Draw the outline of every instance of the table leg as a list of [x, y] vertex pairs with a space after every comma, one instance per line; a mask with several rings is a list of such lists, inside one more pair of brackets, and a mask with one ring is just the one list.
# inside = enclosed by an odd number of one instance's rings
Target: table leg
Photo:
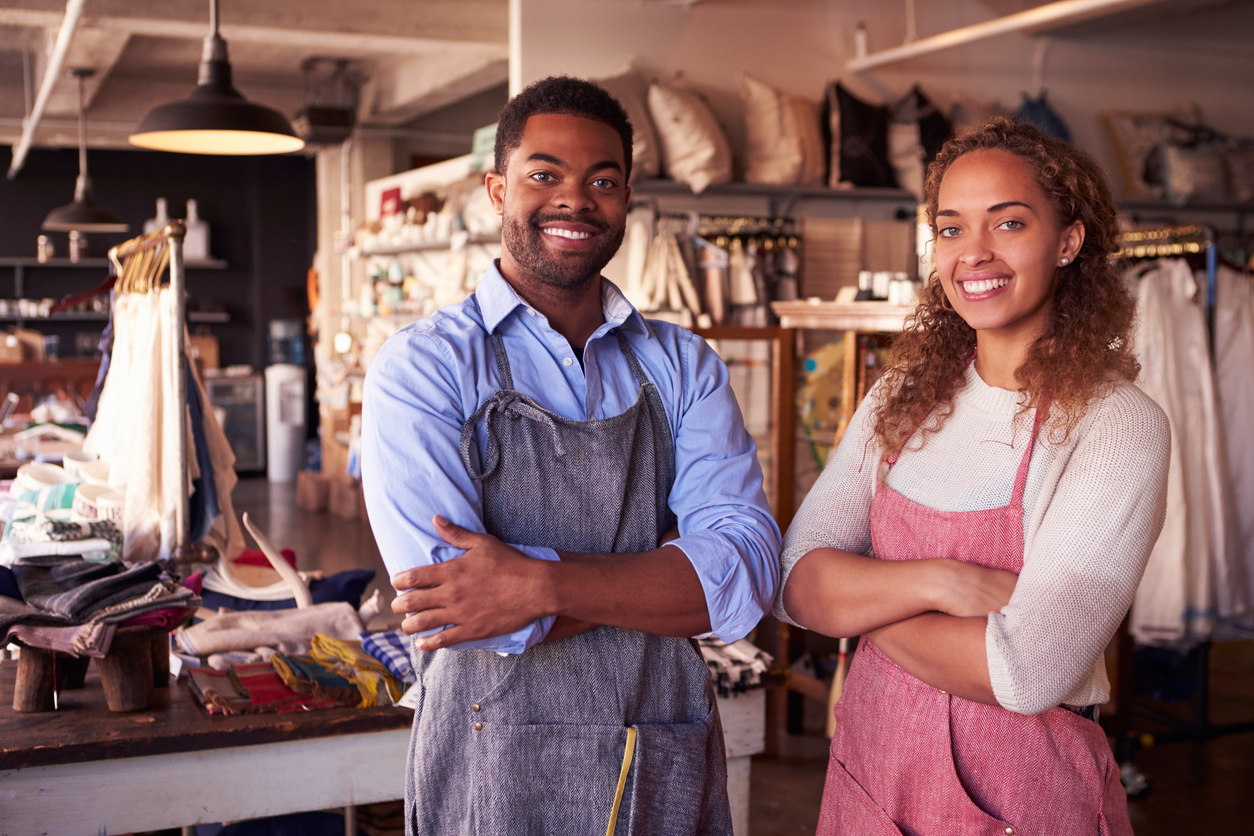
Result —
[[345, 836], [357, 836], [358, 831], [357, 822], [357, 810], [355, 805], [348, 805], [344, 807], [344, 814]]

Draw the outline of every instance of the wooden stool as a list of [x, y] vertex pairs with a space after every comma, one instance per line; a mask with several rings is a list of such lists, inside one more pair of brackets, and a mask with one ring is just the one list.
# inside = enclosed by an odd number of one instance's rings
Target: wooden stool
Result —
[[53, 689], [55, 667], [56, 686], [58, 691], [82, 688], [90, 659], [86, 657], [79, 658], [46, 649], [23, 646], [19, 658], [13, 700], [13, 710], [20, 712], [34, 712], [54, 710]]
[[[115, 712], [137, 711], [151, 705], [156, 677], [156, 656], [163, 656], [165, 663], [162, 685], [168, 682], [168, 632], [162, 628], [143, 626], [119, 628], [105, 657], [96, 660], [109, 710]], [[161, 646], [165, 654], [153, 654], [158, 639], [167, 643]]]

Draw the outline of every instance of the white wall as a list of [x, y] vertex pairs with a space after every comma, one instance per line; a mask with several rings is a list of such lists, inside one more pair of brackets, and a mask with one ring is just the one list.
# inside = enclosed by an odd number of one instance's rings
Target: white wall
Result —
[[[651, 0], [514, 0], [517, 50], [510, 76], [525, 84], [554, 73], [593, 77], [614, 74], [633, 54], [650, 71], [663, 76], [680, 70], [710, 98], [738, 151], [744, 144], [735, 74], [743, 70], [787, 91], [819, 99], [827, 80], [841, 77], [854, 93], [880, 102], [904, 94], [916, 80], [937, 103], [946, 107], [960, 93], [1016, 109], [1022, 92], [1034, 87], [1033, 67], [1039, 41], [1025, 36], [1004, 36], [857, 76], [843, 69], [853, 50], [853, 32], [859, 19], [867, 22], [872, 52], [902, 43], [905, 30], [904, 3], [835, 0], [708, 0], [690, 8]], [[1163, 21], [1074, 30], [1050, 41], [1043, 79], [1053, 105], [1070, 127], [1076, 142], [1097, 156], [1114, 175], [1117, 171], [1111, 144], [1099, 117], [1102, 109], [1164, 112], [1195, 101], [1209, 124], [1234, 134], [1254, 137], [1254, 53], [1247, 41], [1254, 28], [1254, 4], [1229, 5]], [[992, 18], [992, 5], [972, 0], [918, 3], [917, 35], [923, 37]], [[1138, 20], [1152, 19], [1157, 13], [1152, 6]]]

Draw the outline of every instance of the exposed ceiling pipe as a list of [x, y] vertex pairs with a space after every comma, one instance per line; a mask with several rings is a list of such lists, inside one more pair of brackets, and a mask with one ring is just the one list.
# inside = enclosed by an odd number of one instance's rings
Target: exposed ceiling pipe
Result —
[[1045, 26], [1071, 24], [1157, 3], [1164, 0], [1059, 0], [1035, 8], [947, 32], [903, 45], [849, 60], [846, 65], [851, 72], [863, 72], [879, 67], [977, 41], [1012, 33], [1034, 30]]
[[11, 163], [6, 177], [12, 181], [24, 165], [26, 157], [33, 142], [36, 131], [54, 87], [61, 74], [62, 67], [70, 46], [76, 28], [87, 0], [68, 0], [65, 14], [52, 53], [49, 58], [38, 95], [30, 114], [25, 121], [22, 137], [13, 150]]

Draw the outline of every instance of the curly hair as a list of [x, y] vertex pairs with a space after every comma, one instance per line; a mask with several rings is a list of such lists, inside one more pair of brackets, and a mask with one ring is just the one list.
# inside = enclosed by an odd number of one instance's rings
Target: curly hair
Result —
[[629, 181], [632, 165], [633, 128], [625, 109], [607, 90], [592, 82], [566, 76], [550, 76], [532, 84], [506, 103], [499, 114], [494, 150], [496, 172], [505, 174], [509, 156], [520, 146], [527, 120], [533, 115], [544, 114], [574, 115], [603, 123], [614, 129], [622, 139], [625, 168], [623, 178]]
[[[949, 140], [929, 168], [925, 188], [926, 216], [935, 238], [939, 188], [948, 169], [961, 155], [978, 150], [1000, 150], [1015, 154], [1032, 167], [1045, 194], [1050, 197], [1063, 227], [1080, 220], [1085, 230], [1084, 241], [1074, 260], [1060, 269], [1049, 321], [1016, 371], [1023, 411], [1036, 406], [1044, 395], [1049, 397], [1050, 439], [1064, 444], [1092, 402], [1108, 392], [1116, 380], [1134, 381], [1140, 369], [1130, 347], [1135, 304], [1113, 260], [1118, 240], [1115, 203], [1104, 172], [1088, 154], [1027, 124], [999, 117], [980, 129]], [[893, 344], [894, 360], [876, 404], [874, 432], [886, 457], [900, 451], [913, 431], [920, 430], [922, 440], [939, 429], [953, 409], [953, 399], [962, 384], [968, 363], [976, 347], [976, 332], [952, 309], [936, 271], [931, 273], [922, 300]]]

